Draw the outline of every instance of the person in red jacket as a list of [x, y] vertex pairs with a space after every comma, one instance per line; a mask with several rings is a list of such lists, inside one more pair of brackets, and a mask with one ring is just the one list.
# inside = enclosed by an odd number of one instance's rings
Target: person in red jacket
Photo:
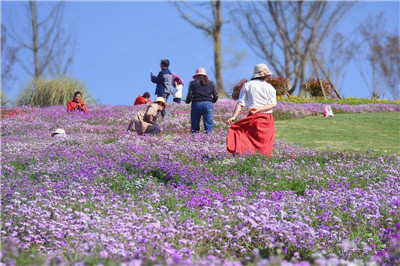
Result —
[[134, 106], [143, 104], [147, 104], [153, 102], [150, 100], [150, 96], [149, 92], [145, 92], [142, 97], [140, 94], [136, 99], [134, 103]]
[[77, 91], [74, 93], [74, 97], [72, 101], [69, 101], [68, 105], [67, 106], [67, 112], [80, 111], [87, 113], [88, 111], [86, 106], [84, 102], [80, 100], [82, 96], [81, 92]]

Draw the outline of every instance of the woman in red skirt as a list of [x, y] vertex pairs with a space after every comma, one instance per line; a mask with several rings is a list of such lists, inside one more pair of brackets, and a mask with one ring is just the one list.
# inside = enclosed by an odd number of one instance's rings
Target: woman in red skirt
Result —
[[[257, 64], [254, 68], [254, 73], [250, 81], [244, 84], [240, 92], [239, 98], [233, 113], [232, 117], [227, 120], [227, 123], [231, 125], [228, 131], [227, 142], [227, 150], [233, 155], [237, 153], [242, 155], [245, 154], [255, 154], [258, 152], [264, 155], [272, 156], [275, 132], [272, 110], [276, 105], [276, 92], [273, 86], [266, 82], [267, 78], [272, 74], [265, 64]], [[243, 107], [249, 107], [249, 113], [247, 117], [235, 123], [233, 123], [241, 111]]]

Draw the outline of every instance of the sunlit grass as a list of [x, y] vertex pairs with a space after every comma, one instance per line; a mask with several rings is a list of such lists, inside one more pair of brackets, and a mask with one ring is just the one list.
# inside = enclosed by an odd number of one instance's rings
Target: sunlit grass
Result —
[[333, 117], [327, 117], [317, 116], [298, 119], [275, 121], [276, 133], [276, 138], [282, 140], [287, 140], [287, 141], [304, 147], [324, 150], [328, 149], [335, 150], [347, 150], [363, 152], [373, 149], [378, 152], [387, 153], [399, 153], [400, 149], [400, 114], [396, 112], [378, 112], [374, 113], [364, 113], [338, 114]]

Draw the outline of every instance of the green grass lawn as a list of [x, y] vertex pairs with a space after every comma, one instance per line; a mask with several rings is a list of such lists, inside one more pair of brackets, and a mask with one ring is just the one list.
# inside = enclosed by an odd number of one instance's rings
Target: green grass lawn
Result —
[[275, 121], [276, 139], [285, 140], [303, 147], [324, 150], [328, 149], [335, 150], [347, 150], [363, 152], [374, 149], [375, 151], [385, 153], [400, 153], [400, 113], [396, 112], [374, 112], [376, 113], [346, 114], [338, 114], [333, 117], [310, 117], [288, 120]]

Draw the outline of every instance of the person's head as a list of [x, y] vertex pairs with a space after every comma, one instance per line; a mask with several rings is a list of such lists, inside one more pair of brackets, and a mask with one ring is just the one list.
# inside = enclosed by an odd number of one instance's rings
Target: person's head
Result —
[[198, 80], [204, 85], [208, 83], [208, 75], [206, 74], [206, 70], [203, 68], [198, 68], [196, 71], [195, 75], [193, 77], [194, 80]]
[[180, 82], [179, 78], [175, 78], [174, 81], [174, 83], [180, 84]]
[[161, 68], [161, 69], [165, 69], [169, 67], [170, 63], [168, 59], [162, 59], [160, 64]]
[[157, 97], [154, 102], [155, 103], [157, 103], [159, 107], [159, 109], [160, 111], [164, 109], [164, 108], [168, 106], [168, 104], [166, 103], [164, 98], [162, 97]]
[[73, 101], [79, 103], [81, 99], [82, 94], [81, 93], [80, 91], [76, 91], [74, 94]]
[[150, 97], [150, 93], [149, 92], [145, 92], [143, 95], [144, 98], [149, 99]]
[[254, 73], [251, 79], [258, 79], [265, 80], [273, 73], [271, 72], [270, 72], [266, 64], [262, 63], [261, 64], [257, 64], [254, 68]]

